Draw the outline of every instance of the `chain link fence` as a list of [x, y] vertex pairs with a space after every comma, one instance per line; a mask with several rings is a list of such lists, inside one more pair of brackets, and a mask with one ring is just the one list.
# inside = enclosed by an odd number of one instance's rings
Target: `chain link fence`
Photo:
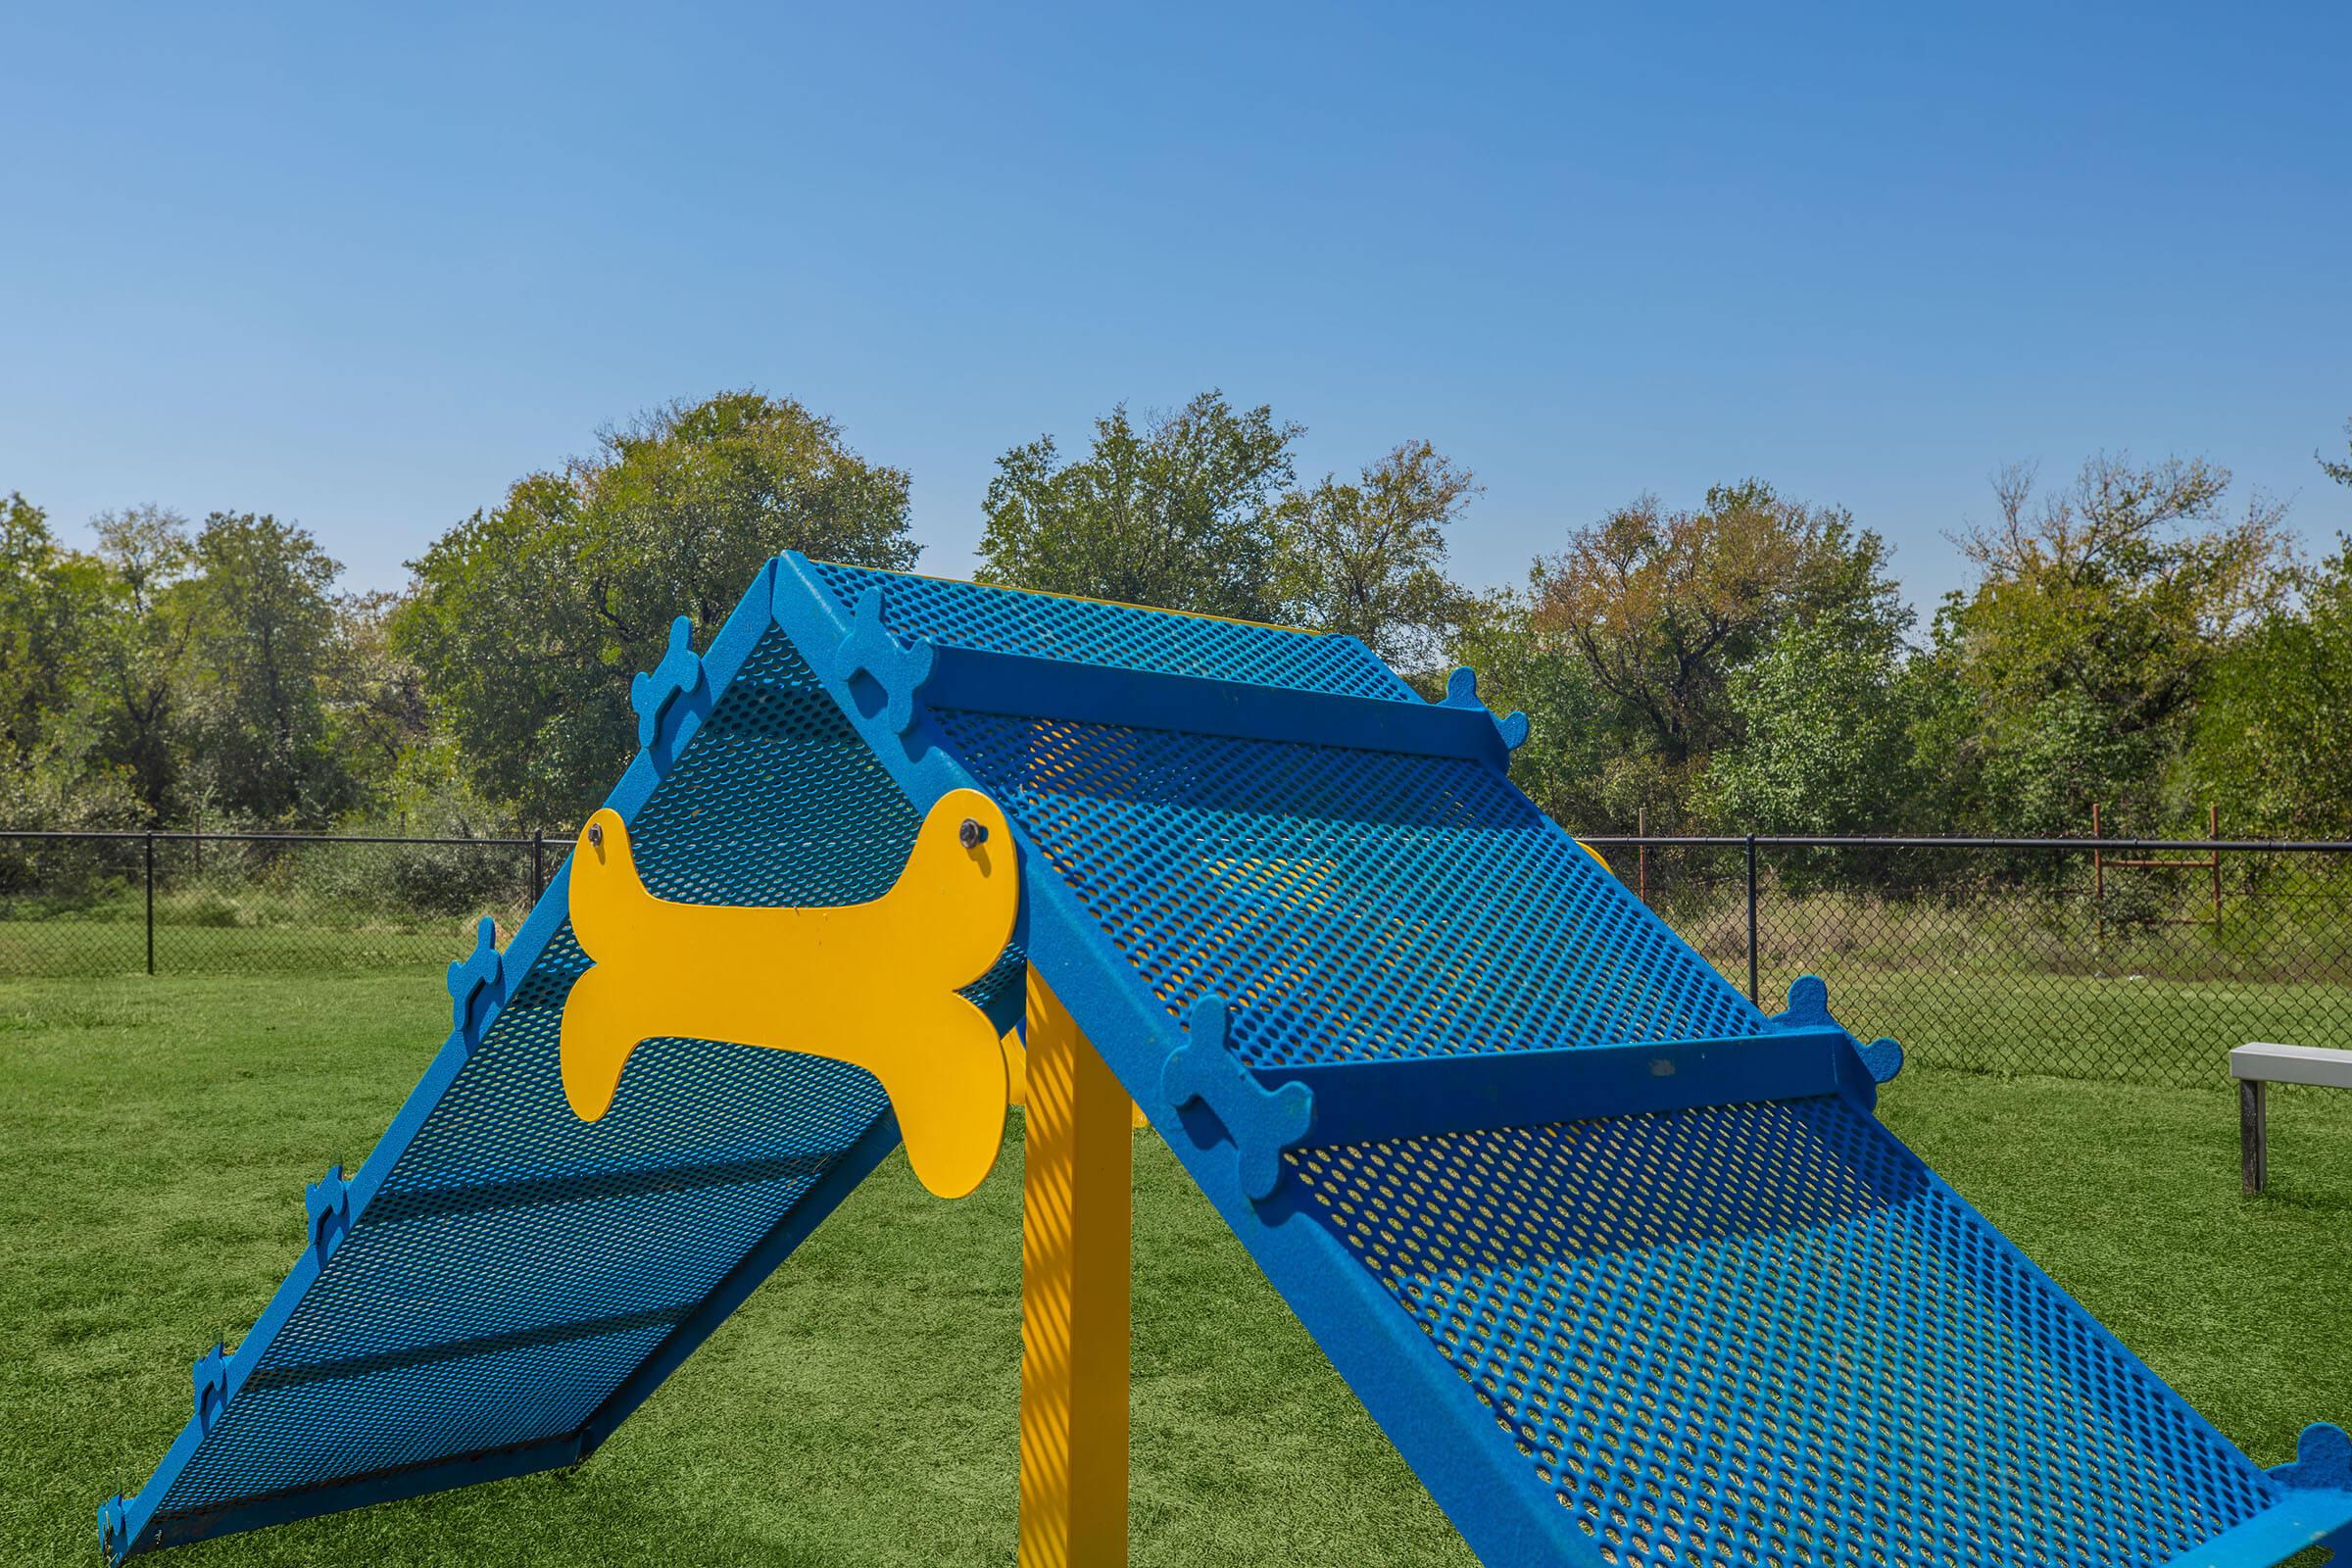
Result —
[[503, 936], [514, 929], [570, 845], [539, 838], [391, 838], [173, 833], [124, 834], [0, 832], [0, 977], [280, 973], [439, 966], [469, 951], [479, 917], [495, 918]]
[[1916, 1065], [2198, 1087], [2226, 1083], [2228, 1051], [2252, 1039], [2352, 1048], [2352, 843], [1652, 837], [1589, 839], [1618, 875], [1726, 974], [1748, 987], [1767, 1011], [1778, 1010], [1792, 980], [1810, 971], [1827, 980], [1833, 1012], [1859, 1036], [1893, 1035]]
[[[1858, 1034], [1897, 1037], [1916, 1065], [2195, 1086], [2224, 1082], [2228, 1050], [2251, 1039], [2352, 1048], [2352, 844], [2150, 841], [1621, 837], [1588, 839], [1621, 878], [1769, 1011], [1800, 973], [1821, 973], [1838, 1016]], [[0, 979], [124, 974], [254, 974], [440, 966], [469, 951], [481, 915], [511, 934], [569, 848], [568, 839], [413, 839], [218, 834], [0, 834]]]

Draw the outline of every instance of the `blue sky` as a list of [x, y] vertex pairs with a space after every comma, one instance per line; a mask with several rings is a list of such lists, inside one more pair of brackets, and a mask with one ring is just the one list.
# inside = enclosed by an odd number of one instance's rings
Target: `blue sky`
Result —
[[2352, 528], [2352, 499], [2312, 464], [2352, 413], [2352, 7], [1472, 8], [1259, 5], [1231, 7], [701, 9], [15, 8], [0, 18], [0, 476], [68, 525], [125, 503], [273, 511], [310, 524], [362, 587], [391, 586], [433, 534], [648, 404], [751, 383], [836, 415], [860, 452], [910, 469], [928, 569], [966, 572], [994, 456], [1045, 430], [1071, 441], [1113, 401], [1162, 409], [1210, 384], [1308, 424], [1304, 467], [1349, 470], [1406, 436], [1428, 436], [1486, 482], [1454, 547], [1465, 579], [1510, 580], [1571, 529], [1644, 490], [1687, 504], [1714, 480], [1755, 473], [1886, 532], [1915, 600], [1964, 580], [1943, 530], [1988, 512], [1987, 473], [2024, 457], [2060, 475], [2096, 448], [2206, 455], [2294, 505], [2308, 538]]

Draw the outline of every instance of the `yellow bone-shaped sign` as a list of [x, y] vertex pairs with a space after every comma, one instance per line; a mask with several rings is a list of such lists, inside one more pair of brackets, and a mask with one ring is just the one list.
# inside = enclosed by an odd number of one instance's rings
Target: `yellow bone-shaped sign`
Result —
[[1017, 911], [1020, 885], [1010, 831], [997, 804], [974, 790], [944, 795], [923, 819], [904, 870], [888, 894], [867, 904], [823, 907], [748, 907], [675, 903], [650, 894], [635, 867], [627, 825], [611, 809], [597, 811], [581, 834], [570, 865], [569, 909], [574, 935], [594, 965], [572, 986], [562, 1020], [559, 1056], [565, 1095], [576, 1115], [595, 1121], [610, 1108], [630, 1053], [647, 1038], [687, 1037], [799, 1052], [863, 1066], [879, 1080], [897, 1115], [914, 1171], [932, 1193], [954, 1199], [973, 1191], [992, 1166], [1001, 1144], [1007, 1101], [1007, 1061], [986, 1014], [956, 992], [984, 975], [1007, 946]]

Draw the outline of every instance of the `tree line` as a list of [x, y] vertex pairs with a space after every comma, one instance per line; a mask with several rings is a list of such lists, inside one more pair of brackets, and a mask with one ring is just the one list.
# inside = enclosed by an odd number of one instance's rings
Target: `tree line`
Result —
[[[1841, 508], [1789, 498], [1757, 477], [1722, 484], [1684, 508], [1645, 495], [1564, 536], [1514, 584], [1478, 591], [1451, 575], [1448, 543], [1481, 487], [1427, 440], [1405, 439], [1348, 475], [1298, 472], [1299, 425], [1210, 391], [1150, 417], [1113, 407], [1070, 453], [1048, 435], [1004, 452], [983, 503], [981, 580], [1353, 634], [1433, 694], [1453, 662], [1476, 665], [1490, 703], [1528, 710], [1535, 725], [1513, 774], [1556, 818], [1582, 830], [2080, 834], [2095, 802], [2115, 831], [2167, 832], [2223, 803], [2231, 832], [2352, 837], [2352, 553], [2305, 559], [2280, 502], [2235, 498], [2230, 472], [2206, 461], [2096, 455], [2054, 482], [2022, 465], [1994, 477], [1989, 521], [1954, 530], [1973, 575], [1921, 624], [1901, 594], [1885, 539]], [[250, 512], [215, 511], [198, 522], [152, 505], [98, 515], [88, 550], [63, 544], [40, 508], [15, 492], [0, 500], [0, 827], [370, 827], [455, 833], [567, 828], [594, 807], [634, 748], [628, 677], [659, 661], [671, 616], [687, 612], [704, 642], [762, 562], [780, 551], [901, 570], [916, 565], [907, 472], [860, 457], [834, 421], [790, 399], [744, 390], [665, 407], [603, 433], [590, 454], [529, 474], [430, 544], [402, 593], [341, 593], [341, 568], [300, 524]], [[2352, 486], [2352, 439], [2341, 461], [2319, 454], [2327, 477]]]

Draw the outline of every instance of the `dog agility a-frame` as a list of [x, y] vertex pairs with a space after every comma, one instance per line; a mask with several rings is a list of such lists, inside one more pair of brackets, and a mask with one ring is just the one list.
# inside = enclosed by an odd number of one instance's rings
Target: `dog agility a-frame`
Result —
[[1816, 980], [1768, 1018], [1509, 784], [1505, 765], [1525, 719], [1489, 713], [1465, 671], [1429, 703], [1353, 639], [818, 564], [791, 555], [770, 564], [700, 658], [683, 635], [635, 691], [642, 750], [520, 930], [451, 968], [452, 1033], [368, 1160], [311, 1187], [309, 1246], [243, 1342], [197, 1362], [194, 1415], [142, 1489], [100, 1509], [109, 1556], [584, 1459], [900, 1142], [934, 1192], [968, 1191], [994, 1158], [1008, 1097], [1004, 1031], [1024, 1024], [1026, 1126], [1021, 1560], [1116, 1564], [1125, 1554], [1128, 1108], [1131, 1096], [1480, 1556], [1492, 1565], [2270, 1565], [2352, 1527], [2352, 1443], [2315, 1425], [2296, 1462], [2264, 1471], [2233, 1447], [1886, 1130], [1873, 1107], [1900, 1054], [1839, 1028]]

